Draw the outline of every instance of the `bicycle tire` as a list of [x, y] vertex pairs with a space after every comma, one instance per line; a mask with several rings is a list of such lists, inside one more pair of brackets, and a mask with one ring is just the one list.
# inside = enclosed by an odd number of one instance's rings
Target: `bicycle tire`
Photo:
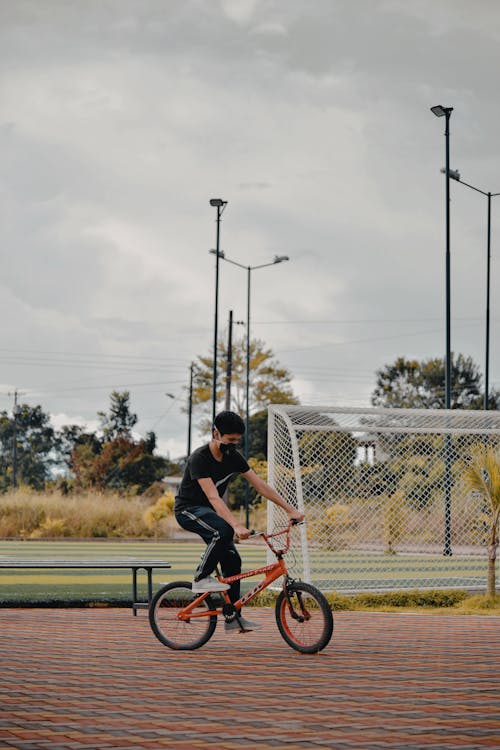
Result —
[[[178, 581], [167, 584], [158, 590], [152, 599], [149, 609], [149, 621], [154, 634], [165, 646], [175, 650], [194, 650], [204, 645], [212, 636], [215, 630], [217, 622], [217, 615], [194, 617], [187, 621], [178, 619], [177, 614], [200, 595], [192, 592], [192, 586], [191, 582]], [[201, 604], [195, 611], [215, 609], [215, 605], [210, 596], [203, 600]]]
[[[287, 586], [287, 595], [283, 590], [279, 595], [276, 602], [275, 613], [277, 625], [280, 633], [287, 644], [297, 651], [308, 654], [317, 653], [328, 645], [332, 636], [334, 625], [332, 612], [328, 603], [322, 592], [312, 585], [301, 581], [292, 581]], [[293, 614], [289, 604], [291, 603], [293, 610]]]

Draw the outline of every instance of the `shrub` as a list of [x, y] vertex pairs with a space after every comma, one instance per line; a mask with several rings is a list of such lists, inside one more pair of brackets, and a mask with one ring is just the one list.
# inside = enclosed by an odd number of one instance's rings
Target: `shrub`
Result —
[[355, 595], [352, 600], [354, 605], [360, 605], [364, 607], [388, 606], [401, 607], [413, 607], [418, 606], [441, 607], [448, 607], [453, 606], [461, 602], [467, 598], [467, 592], [459, 590], [434, 590], [424, 591], [415, 590], [411, 591], [399, 591], [383, 593], [363, 593]]
[[53, 518], [49, 516], [28, 536], [34, 539], [43, 538], [66, 537], [72, 535], [67, 525], [66, 519], [62, 518]]
[[155, 538], [157, 538], [165, 525], [164, 521], [172, 516], [175, 502], [175, 497], [171, 492], [167, 491], [159, 498], [155, 504], [147, 508], [143, 515], [144, 521], [148, 528], [154, 532]]

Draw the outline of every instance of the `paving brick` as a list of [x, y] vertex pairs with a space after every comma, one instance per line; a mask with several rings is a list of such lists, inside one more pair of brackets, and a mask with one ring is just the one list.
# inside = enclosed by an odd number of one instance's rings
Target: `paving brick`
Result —
[[500, 643], [500, 617], [489, 617], [337, 612], [333, 640], [321, 654], [308, 656], [292, 651], [279, 636], [271, 609], [252, 610], [251, 616], [262, 624], [262, 630], [230, 637], [219, 626], [211, 642], [194, 652], [169, 651], [153, 637], [145, 612], [135, 618], [123, 609], [0, 609], [1, 656], [0, 691], [0, 750], [140, 750], [164, 748], [182, 750], [250, 748], [257, 750], [387, 749], [396, 750], [476, 750], [500, 746], [499, 695], [500, 679], [496, 665]]

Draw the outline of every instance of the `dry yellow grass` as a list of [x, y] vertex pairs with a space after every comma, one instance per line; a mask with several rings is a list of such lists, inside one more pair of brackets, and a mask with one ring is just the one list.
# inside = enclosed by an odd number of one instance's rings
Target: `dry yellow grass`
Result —
[[43, 494], [21, 489], [2, 496], [0, 500], [0, 537], [43, 538], [77, 537], [81, 538], [146, 537], [153, 533], [144, 520], [144, 514], [151, 501], [135, 497], [127, 497], [119, 494], [97, 493], [83, 493], [75, 495], [64, 495], [58, 492]]

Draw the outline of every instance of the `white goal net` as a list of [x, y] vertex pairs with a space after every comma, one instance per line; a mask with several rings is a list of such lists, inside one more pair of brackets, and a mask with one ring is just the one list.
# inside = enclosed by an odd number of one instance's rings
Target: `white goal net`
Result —
[[[487, 572], [486, 542], [489, 525], [488, 508], [478, 494], [467, 490], [463, 476], [466, 460], [472, 447], [481, 442], [500, 447], [500, 412], [490, 411], [315, 407], [275, 405], [269, 407], [268, 434], [268, 482], [285, 498], [306, 512], [306, 524], [295, 529], [291, 556], [293, 573], [325, 589], [348, 593], [373, 590], [448, 588], [484, 589]], [[275, 528], [284, 521], [283, 512], [273, 504], [268, 503], [268, 527]]]

